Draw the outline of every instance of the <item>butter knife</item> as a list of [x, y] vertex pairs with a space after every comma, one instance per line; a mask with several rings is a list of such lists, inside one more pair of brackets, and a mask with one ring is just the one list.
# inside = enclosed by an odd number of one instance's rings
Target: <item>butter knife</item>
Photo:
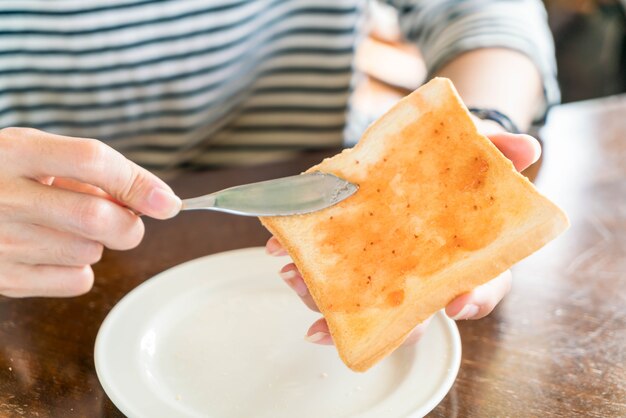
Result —
[[233, 187], [202, 196], [183, 200], [182, 210], [211, 210], [246, 216], [283, 216], [309, 213], [323, 209], [334, 205], [349, 197], [357, 191], [358, 186], [334, 175], [326, 173], [315, 172]]

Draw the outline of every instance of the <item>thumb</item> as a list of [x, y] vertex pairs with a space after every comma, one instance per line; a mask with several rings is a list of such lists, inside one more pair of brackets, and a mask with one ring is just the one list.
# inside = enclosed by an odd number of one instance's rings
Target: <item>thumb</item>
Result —
[[43, 158], [27, 160], [24, 169], [30, 178], [42, 178], [46, 176], [64, 177], [98, 187], [120, 203], [139, 213], [158, 219], [165, 219], [173, 217], [180, 211], [182, 203], [169, 186], [155, 175], [126, 158], [119, 152], [99, 141], [91, 139], [66, 137], [29, 129], [29, 134], [25, 139], [31, 141], [38, 154], [47, 156]]
[[112, 197], [137, 212], [158, 219], [168, 219], [178, 214], [181, 208], [182, 204], [181, 200], [166, 183], [147, 170], [128, 160], [123, 157], [125, 161], [123, 166], [118, 173], [120, 178], [117, 184], [126, 186], [120, 187], [104, 188], [104, 190], [110, 193]]
[[513, 163], [516, 169], [520, 172], [538, 160], [541, 154], [541, 147], [537, 139], [529, 135], [523, 134], [514, 134], [503, 132], [487, 135], [493, 144]]

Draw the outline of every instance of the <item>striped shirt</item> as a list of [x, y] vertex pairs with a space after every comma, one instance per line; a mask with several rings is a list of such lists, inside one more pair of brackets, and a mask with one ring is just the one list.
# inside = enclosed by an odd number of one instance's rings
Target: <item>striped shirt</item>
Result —
[[[359, 132], [352, 121], [359, 120], [349, 106], [354, 77], [353, 54], [364, 25], [367, 0], [196, 0], [178, 1], [156, 0], [0, 0], [0, 127], [27, 126], [65, 135], [101, 139], [143, 166], [154, 169], [170, 169], [176, 167], [199, 167], [274, 160], [298, 150], [338, 146], [355, 138], [346, 138], [346, 132]], [[497, 46], [515, 49], [527, 54], [541, 71], [547, 103], [558, 101], [553, 45], [540, 0], [386, 0], [399, 11], [401, 29], [408, 40], [418, 43], [430, 73], [459, 53], [476, 48]]]

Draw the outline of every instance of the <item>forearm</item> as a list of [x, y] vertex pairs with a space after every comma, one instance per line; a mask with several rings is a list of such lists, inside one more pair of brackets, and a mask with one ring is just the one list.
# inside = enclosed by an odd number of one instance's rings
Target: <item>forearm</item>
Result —
[[522, 131], [527, 129], [541, 108], [543, 100], [542, 82], [538, 71], [534, 63], [525, 55], [517, 51], [501, 48], [482, 48], [463, 53], [451, 60], [437, 71], [435, 75], [450, 78], [453, 82], [468, 107], [476, 107], [491, 108], [501, 111], [511, 118]]

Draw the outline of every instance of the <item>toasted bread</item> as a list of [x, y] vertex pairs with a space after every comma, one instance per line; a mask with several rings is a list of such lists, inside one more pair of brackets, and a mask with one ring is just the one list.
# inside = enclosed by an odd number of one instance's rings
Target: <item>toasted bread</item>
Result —
[[365, 371], [399, 346], [414, 327], [445, 306], [456, 297], [492, 279], [554, 238], [568, 227], [568, 220], [564, 213], [537, 190], [487, 138], [479, 133], [450, 81], [438, 77], [406, 97], [367, 129], [358, 144], [308, 170], [333, 173], [358, 185], [359, 189], [354, 195], [332, 207], [306, 215], [261, 218], [262, 222], [279, 240], [293, 259], [328, 325], [339, 354], [347, 366], [356, 371]]

